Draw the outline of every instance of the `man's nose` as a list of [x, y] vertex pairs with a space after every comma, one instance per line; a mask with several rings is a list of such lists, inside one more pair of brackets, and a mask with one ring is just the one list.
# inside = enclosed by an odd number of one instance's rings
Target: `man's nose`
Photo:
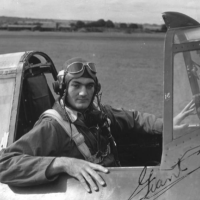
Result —
[[82, 86], [80, 91], [79, 94], [79, 95], [84, 96], [88, 95], [87, 94], [87, 90], [85, 86]]

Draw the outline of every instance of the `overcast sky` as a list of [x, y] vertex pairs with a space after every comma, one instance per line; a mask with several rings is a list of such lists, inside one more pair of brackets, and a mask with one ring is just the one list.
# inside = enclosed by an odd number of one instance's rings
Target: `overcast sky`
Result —
[[0, 16], [12, 16], [34, 18], [48, 18], [52, 19], [77, 20], [99, 20], [97, 19], [111, 20], [115, 22], [140, 23], [151, 23], [162, 24], [164, 23], [162, 19], [161, 14], [166, 11], [175, 11], [183, 13], [199, 21], [200, 23], [200, 0], [0, 0]]

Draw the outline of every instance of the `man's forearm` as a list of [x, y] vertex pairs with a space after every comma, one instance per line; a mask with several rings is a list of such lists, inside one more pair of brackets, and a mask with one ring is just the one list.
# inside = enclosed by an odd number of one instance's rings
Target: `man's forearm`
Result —
[[[49, 178], [53, 176], [55, 176], [63, 172], [65, 172], [65, 167], [67, 167], [67, 163], [69, 162], [70, 158], [66, 158], [65, 156], [64, 160], [64, 162], [62, 157], [57, 157], [57, 159], [56, 157], [48, 167], [46, 171], [46, 177]], [[64, 167], [63, 165], [65, 164], [66, 166]]]
[[[55, 179], [47, 179], [47, 178], [45, 174], [47, 169], [55, 158], [51, 157], [37, 157], [28, 155], [20, 154], [16, 155], [17, 153], [12, 152], [14, 153], [4, 153], [0, 158], [0, 182], [11, 185], [22, 186], [28, 186], [37, 185], [49, 182], [49, 181], [53, 181]], [[23, 171], [21, 167], [21, 166], [23, 166]]]

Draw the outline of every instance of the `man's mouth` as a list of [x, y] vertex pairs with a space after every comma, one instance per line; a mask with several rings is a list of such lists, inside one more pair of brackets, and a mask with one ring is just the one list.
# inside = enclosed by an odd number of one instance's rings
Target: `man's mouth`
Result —
[[89, 100], [87, 99], [77, 99], [77, 101], [82, 102], [87, 102]]

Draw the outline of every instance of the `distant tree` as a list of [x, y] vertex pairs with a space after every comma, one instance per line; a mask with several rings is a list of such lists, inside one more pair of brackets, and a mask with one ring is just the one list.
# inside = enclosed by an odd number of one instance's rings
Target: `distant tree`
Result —
[[142, 30], [143, 29], [143, 25], [142, 24], [138, 24], [138, 29]]
[[89, 27], [88, 28], [92, 27], [96, 27], [96, 21], [92, 22], [87, 22], [89, 23], [85, 24], [85, 27]]
[[105, 27], [106, 26], [106, 22], [102, 19], [99, 20], [90, 22], [85, 25], [85, 26], [89, 28], [94, 27]]
[[73, 23], [70, 23], [71, 30], [75, 31], [76, 29], [76, 23], [72, 22]]
[[56, 30], [58, 30], [60, 25], [60, 23], [58, 22], [56, 22]]
[[165, 24], [164, 23], [161, 27], [161, 32], [166, 32], [167, 30], [167, 28]]
[[132, 29], [137, 29], [138, 27], [138, 25], [134, 23], [131, 23], [131, 25], [130, 23], [128, 27]]
[[75, 27], [77, 25], [74, 23], [70, 23], [70, 24], [71, 27]]
[[115, 27], [114, 23], [110, 20], [107, 20], [105, 26], [109, 28], [114, 28]]
[[128, 27], [126, 23], [121, 23], [119, 24], [120, 28], [124, 28], [123, 29]]
[[101, 19], [99, 19], [96, 23], [96, 27], [105, 27], [106, 23], [105, 20]]
[[85, 27], [85, 23], [83, 21], [79, 20], [77, 21], [75, 26], [77, 27], [75, 28], [81, 28]]

